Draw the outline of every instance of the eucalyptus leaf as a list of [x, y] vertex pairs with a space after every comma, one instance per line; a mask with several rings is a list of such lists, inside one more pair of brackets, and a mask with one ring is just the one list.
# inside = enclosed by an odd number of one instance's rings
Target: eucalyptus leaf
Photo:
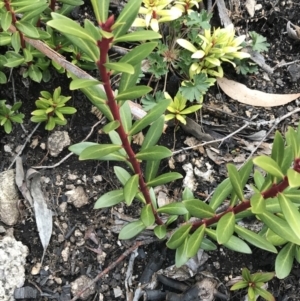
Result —
[[96, 202], [94, 206], [94, 209], [99, 209], [104, 208], [111, 207], [123, 201], [124, 199], [123, 189], [118, 189], [120, 190], [113, 190], [106, 193], [101, 196]]

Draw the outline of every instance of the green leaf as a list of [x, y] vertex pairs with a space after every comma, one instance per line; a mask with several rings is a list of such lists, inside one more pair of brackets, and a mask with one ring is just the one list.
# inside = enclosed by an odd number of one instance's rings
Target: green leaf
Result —
[[249, 284], [248, 282], [243, 280], [244, 281], [240, 281], [234, 284], [230, 289], [231, 291], [238, 290], [245, 288], [246, 288], [250, 285]]
[[138, 64], [150, 54], [151, 54], [153, 50], [158, 44], [157, 42], [146, 42], [148, 43], [144, 43], [134, 48], [129, 52], [122, 57], [119, 61], [120, 62], [127, 63], [133, 65], [134, 65]]
[[118, 73], [123, 73], [134, 74], [134, 68], [131, 64], [127, 63], [118, 62], [114, 63], [114, 62], [112, 63], [105, 63], [104, 66], [109, 69], [117, 72]]
[[293, 188], [297, 188], [300, 187], [300, 173], [291, 168], [289, 170], [288, 168], [287, 175], [288, 179], [289, 187]]
[[158, 170], [160, 166], [160, 160], [156, 160], [150, 161], [152, 160], [147, 160], [146, 165], [145, 178], [146, 182], [149, 182], [155, 178], [157, 174]]
[[20, 31], [26, 36], [30, 38], [37, 39], [39, 38], [39, 34], [36, 28], [30, 23], [26, 21], [24, 21], [20, 20], [22, 21], [17, 21], [16, 20], [15, 25], [19, 31]]
[[[136, 17], [141, 6], [142, 2], [142, 0], [131, 0], [127, 2], [127, 3], [121, 11], [121, 12], [114, 25], [115, 29], [113, 30], [114, 38], [115, 36], [114, 42], [116, 42], [115, 40], [123, 35], [128, 31]], [[125, 40], [128, 41], [129, 43], [129, 40]]]
[[256, 287], [255, 289], [255, 293], [259, 295], [263, 298], [268, 301], [276, 301], [275, 297], [269, 292], [266, 290], [260, 287]]
[[174, 232], [169, 239], [166, 244], [168, 248], [172, 249], [176, 249], [184, 242], [186, 238], [189, 234], [189, 232], [192, 227], [192, 225], [190, 224], [186, 224], [174, 231]]
[[97, 80], [93, 79], [73, 79], [70, 84], [70, 90], [73, 90], [85, 88], [92, 86], [101, 84], [102, 83]]
[[295, 251], [295, 258], [299, 264], [300, 262], [300, 246], [296, 246]]
[[159, 225], [155, 227], [154, 230], [154, 234], [160, 239], [161, 239], [165, 238], [167, 230], [166, 232], [166, 226], [164, 225]]
[[229, 177], [222, 182], [222, 183], [218, 185], [210, 201], [209, 206], [214, 210], [216, 210], [229, 195], [232, 191], [232, 187]]
[[115, 130], [116, 129], [120, 126], [120, 122], [117, 120], [113, 120], [115, 121], [112, 121], [105, 125], [102, 129], [103, 132], [107, 134], [111, 131]]
[[200, 248], [207, 251], [212, 251], [217, 249], [217, 246], [215, 244], [205, 237], [204, 237], [202, 242]]
[[284, 155], [281, 166], [281, 169], [284, 174], [286, 174], [289, 168], [290, 168], [293, 161], [293, 150], [291, 145], [287, 146], [286, 146], [284, 150]]
[[[37, 19], [43, 11], [47, 9], [48, 5], [47, 3], [40, 3], [42, 4], [38, 7], [33, 7], [35, 8], [30, 11], [28, 11], [22, 16], [22, 20], [30, 22], [35, 18]], [[41, 35], [41, 33], [39, 32], [40, 38], [44, 39]], [[45, 31], [42, 32], [46, 33]], [[37, 30], [39, 31], [39, 29]]]
[[122, 93], [131, 87], [136, 85], [137, 82], [141, 73], [141, 63], [137, 63], [137, 64], [133, 66], [134, 70], [134, 74], [122, 73], [118, 89], [118, 93]]
[[7, 31], [9, 28], [12, 22], [12, 15], [10, 11], [6, 11], [0, 15], [0, 24], [3, 30], [3, 31]]
[[93, 159], [97, 160], [105, 156], [118, 150], [122, 148], [122, 146], [121, 145], [107, 144], [97, 144], [99, 145], [91, 146], [83, 150], [79, 157], [79, 160], [86, 160]]
[[256, 193], [251, 197], [250, 202], [251, 206], [251, 210], [253, 213], [254, 214], [259, 214], [263, 213], [266, 209], [266, 202], [263, 197], [260, 193]]
[[173, 215], [183, 215], [187, 213], [187, 211], [184, 205], [180, 202], [172, 202], [172, 203], [165, 205], [157, 209], [158, 214], [159, 213], [163, 213]]
[[247, 268], [243, 268], [242, 272], [242, 276], [243, 280], [245, 280], [249, 282], [251, 281], [251, 277], [250, 272]]
[[233, 164], [227, 164], [227, 168], [229, 176], [230, 181], [235, 192], [239, 199], [242, 201], [244, 200], [243, 188], [239, 173], [236, 168]]
[[262, 174], [257, 170], [256, 171], [255, 169], [254, 174], [253, 176], [255, 185], [261, 192], [261, 188], [263, 184], [265, 179], [264, 178]]
[[273, 246], [279, 246], [287, 243], [288, 241], [285, 239], [281, 237], [276, 234], [269, 228], [268, 228], [265, 234], [266, 240], [270, 242]]
[[160, 102], [152, 109], [141, 119], [135, 122], [132, 127], [129, 134], [132, 135], [136, 134], [156, 120], [164, 113], [171, 101], [172, 100], [166, 100], [162, 102]]
[[153, 213], [151, 204], [148, 204], [142, 208], [141, 213], [141, 219], [144, 224], [146, 227], [150, 226], [155, 222], [155, 218]]
[[152, 123], [152, 124], [148, 130], [141, 147], [141, 150], [143, 150], [155, 145], [156, 145], [160, 138], [164, 128], [164, 116], [160, 116], [156, 121], [157, 122]]
[[275, 263], [275, 269], [277, 278], [282, 279], [283, 279], [289, 275], [291, 271], [294, 259], [295, 249], [295, 245], [292, 243], [288, 243], [281, 249], [276, 258]]
[[259, 273], [252, 274], [251, 277], [252, 281], [257, 282], [267, 282], [274, 278], [275, 274], [274, 272], [265, 273], [261, 272], [257, 272]]
[[[10, 44], [11, 42], [11, 38], [12, 40], [11, 34], [6, 32], [0, 32], [0, 46], [4, 46]], [[4, 56], [2, 56], [1, 61], [1, 65], [3, 62], [2, 60]]]
[[5, 67], [12, 68], [17, 67], [24, 63], [25, 61], [25, 59], [24, 58], [20, 56], [19, 58], [16, 57], [7, 59], [7, 61], [4, 65]]
[[273, 176], [278, 177], [276, 178], [283, 179], [284, 177], [284, 175], [281, 170], [278, 164], [271, 158], [267, 156], [263, 155], [264, 156], [260, 156], [253, 159], [254, 164], [255, 164]]
[[132, 119], [130, 106], [129, 106], [128, 102], [124, 102], [120, 108], [119, 112], [120, 112], [121, 121], [124, 129], [127, 134], [131, 128], [132, 124]]
[[273, 214], [266, 211], [262, 214], [258, 214], [259, 219], [260, 219], [275, 233], [281, 237], [288, 240], [289, 241], [294, 243], [300, 245], [300, 240], [293, 232], [288, 223], [284, 220], [278, 217]]
[[52, 27], [63, 33], [67, 35], [72, 35], [82, 39], [90, 41], [96, 44], [96, 41], [92, 35], [91, 35], [83, 28], [76, 22], [64, 16], [54, 12], [52, 12], [51, 15], [53, 19], [47, 22], [47, 25]]
[[104, 208], [111, 207], [123, 201], [124, 199], [123, 189], [118, 189], [120, 190], [113, 190], [106, 193], [101, 196], [96, 202], [94, 206], [94, 209], [99, 209]]
[[171, 156], [172, 154], [172, 152], [167, 148], [163, 146], [156, 145], [142, 150], [135, 155], [136, 159], [143, 160], [160, 160]]
[[153, 187], [165, 184], [181, 178], [182, 178], [182, 175], [176, 172], [169, 172], [164, 174], [163, 174], [151, 180], [152, 181], [147, 182], [147, 186], [149, 187]]
[[42, 79], [42, 73], [39, 68], [35, 65], [33, 65], [33, 64], [29, 66], [28, 71], [29, 77], [34, 81], [40, 83]]
[[82, 143], [78, 143], [73, 145], [68, 148], [69, 150], [70, 151], [77, 155], [80, 155], [83, 150], [90, 146], [93, 146], [98, 145], [97, 143], [93, 142], [80, 142]]
[[[7, 78], [5, 74], [1, 71], [0, 72], [0, 84], [5, 84], [7, 82]], [[1, 36], [0, 39], [1, 41]]]
[[[122, 145], [122, 142], [119, 135], [116, 131], [110, 131], [109, 134], [108, 134], [112, 143], [118, 145]], [[119, 151], [122, 155], [126, 156], [126, 152], [125, 149], [121, 148]]]
[[187, 262], [189, 258], [186, 254], [187, 250], [187, 245], [188, 237], [186, 237], [186, 238], [182, 244], [176, 249], [175, 258], [175, 264], [178, 269], [180, 267]]
[[278, 195], [278, 200], [284, 216], [287, 222], [292, 230], [296, 236], [300, 239], [300, 214], [298, 210], [295, 206], [284, 194], [280, 193]]
[[150, 92], [153, 89], [150, 87], [141, 85], [139, 86], [134, 86], [127, 89], [119, 94], [114, 98], [117, 100], [132, 100], [140, 97]]
[[146, 227], [142, 221], [141, 220], [137, 220], [128, 224], [123, 227], [119, 234], [119, 239], [124, 240], [130, 239], [134, 237], [144, 230]]
[[[139, 176], [136, 174], [135, 174], [127, 181], [124, 187], [124, 190], [125, 202], [128, 206], [131, 205], [132, 202], [135, 196], [138, 191], [138, 187]], [[142, 219], [143, 221], [143, 218]]]
[[259, 248], [273, 253], [277, 253], [277, 249], [269, 242], [261, 236], [252, 231], [249, 230], [242, 227], [238, 225], [235, 225], [234, 230], [239, 236], [248, 242], [255, 246]]
[[123, 168], [119, 166], [114, 166], [114, 171], [118, 179], [124, 187], [127, 182], [131, 177], [131, 176], [128, 171]]
[[235, 216], [233, 212], [229, 212], [222, 216], [221, 218], [217, 224], [216, 235], [217, 233], [217, 242], [220, 244], [224, 244], [229, 241], [230, 237], [232, 237], [233, 233], [234, 233], [235, 221]]
[[161, 35], [160, 34], [150, 30], [139, 30], [120, 37], [114, 39], [114, 43], [125, 42], [138, 42], [147, 40], [160, 39], [161, 37]]
[[96, 0], [91, 0], [91, 1], [93, 8], [94, 13], [99, 24], [103, 23], [107, 20], [109, 8], [109, 5], [110, 1], [108, 0], [100, 0], [102, 1]]
[[209, 218], [215, 216], [215, 211], [210, 207], [212, 206], [208, 205], [202, 201], [197, 199], [191, 199], [189, 200], [185, 200], [182, 202], [191, 215], [198, 218]]
[[197, 254], [198, 250], [200, 249], [201, 243], [202, 243], [205, 231], [205, 225], [203, 224], [188, 238], [186, 255], [190, 258]]
[[[47, 8], [47, 4], [46, 4], [42, 1], [39, 2], [33, 3], [29, 3], [26, 5], [19, 6], [18, 8], [14, 9], [14, 13], [17, 14], [23, 14], [27, 12], [31, 12], [37, 10], [41, 7], [44, 9], [42, 11]], [[23, 18], [22, 19], [23, 21]]]
[[276, 131], [273, 143], [272, 150], [271, 158], [280, 166], [282, 165], [282, 161], [284, 156], [284, 141], [282, 136], [279, 131]]

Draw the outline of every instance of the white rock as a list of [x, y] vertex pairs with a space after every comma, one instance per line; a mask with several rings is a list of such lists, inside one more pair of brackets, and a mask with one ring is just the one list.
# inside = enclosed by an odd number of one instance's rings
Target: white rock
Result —
[[[71, 291], [74, 297], [77, 294], [84, 288], [90, 284], [92, 280], [86, 276], [84, 275], [81, 276], [71, 283]], [[80, 298], [83, 300], [85, 300], [91, 295], [95, 293], [95, 284], [91, 284], [88, 289], [82, 294]]]
[[65, 194], [66, 194], [68, 198], [68, 202], [73, 204], [76, 208], [79, 208], [87, 204], [88, 204], [88, 198], [82, 186], [79, 186], [74, 189], [66, 192]]
[[67, 131], [54, 131], [49, 137], [47, 143], [47, 147], [51, 156], [56, 157], [60, 154], [65, 147], [70, 145], [71, 141]]

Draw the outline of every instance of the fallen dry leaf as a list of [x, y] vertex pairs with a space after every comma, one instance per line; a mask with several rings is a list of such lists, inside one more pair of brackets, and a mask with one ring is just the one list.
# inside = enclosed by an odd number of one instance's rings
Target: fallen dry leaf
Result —
[[231, 98], [245, 104], [262, 107], [273, 107], [283, 105], [288, 103], [296, 99], [296, 98], [300, 97], [300, 93], [292, 94], [272, 94], [266, 93], [256, 90], [250, 89], [244, 85], [229, 79], [225, 78], [217, 78], [217, 82], [222, 90]]

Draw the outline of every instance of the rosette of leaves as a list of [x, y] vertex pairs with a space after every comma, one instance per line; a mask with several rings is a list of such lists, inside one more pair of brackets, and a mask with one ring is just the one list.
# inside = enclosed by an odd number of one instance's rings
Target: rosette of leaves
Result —
[[193, 53], [191, 57], [195, 60], [190, 67], [189, 72], [190, 78], [193, 78], [194, 74], [205, 73], [213, 77], [223, 77], [223, 73], [222, 62], [228, 62], [234, 65], [234, 59], [242, 59], [251, 57], [248, 53], [240, 51], [242, 47], [241, 44], [245, 39], [245, 35], [235, 38], [235, 32], [232, 24], [224, 28], [220, 28], [214, 29], [212, 33], [210, 29], [204, 29], [204, 35], [198, 35], [201, 40], [199, 44], [200, 48], [198, 48], [186, 39], [178, 39], [177, 42], [179, 45]]
[[261, 273], [250, 274], [249, 270], [245, 267], [242, 271], [242, 280], [239, 281], [233, 285], [230, 289], [231, 291], [243, 289], [248, 289], [247, 293], [248, 299], [249, 301], [253, 301], [257, 300], [257, 297], [260, 296], [266, 300], [269, 301], [274, 301], [276, 300], [274, 296], [272, 294], [262, 287], [265, 283], [269, 281], [275, 276], [274, 272], [269, 273], [265, 273], [259, 272]]
[[193, 113], [199, 110], [202, 106], [201, 104], [193, 105], [189, 107], [187, 107], [186, 102], [187, 104], [187, 99], [183, 97], [181, 93], [179, 91], [176, 95], [173, 100], [171, 97], [168, 93], [165, 92], [165, 95], [166, 99], [170, 99], [172, 100], [171, 104], [167, 107], [168, 112], [165, 117], [165, 120], [168, 121], [174, 119], [178, 122], [185, 124], [186, 124], [186, 115]]
[[12, 129], [12, 124], [15, 123], [23, 123], [24, 114], [22, 113], [18, 113], [17, 110], [21, 107], [22, 103], [21, 102], [17, 102], [11, 107], [5, 104], [7, 102], [4, 100], [0, 100], [0, 125], [4, 127], [4, 131], [8, 134], [11, 133]]
[[54, 91], [53, 95], [46, 91], [41, 91], [41, 96], [35, 103], [38, 109], [33, 111], [32, 113], [31, 121], [38, 123], [42, 122], [46, 122], [45, 129], [48, 130], [53, 130], [56, 125], [64, 125], [68, 122], [63, 115], [69, 114], [73, 114], [77, 111], [75, 108], [66, 106], [66, 102], [72, 97], [68, 97], [61, 95], [61, 87], [57, 87]]

